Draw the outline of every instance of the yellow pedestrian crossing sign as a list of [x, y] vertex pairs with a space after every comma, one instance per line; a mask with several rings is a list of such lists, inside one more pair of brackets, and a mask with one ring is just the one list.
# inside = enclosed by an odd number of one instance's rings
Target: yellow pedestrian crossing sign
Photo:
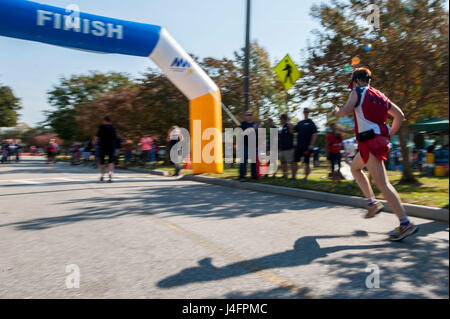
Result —
[[299, 71], [297, 67], [288, 54], [277, 64], [277, 66], [273, 68], [285, 88], [285, 90], [289, 90], [295, 82], [299, 79], [301, 75], [301, 71]]

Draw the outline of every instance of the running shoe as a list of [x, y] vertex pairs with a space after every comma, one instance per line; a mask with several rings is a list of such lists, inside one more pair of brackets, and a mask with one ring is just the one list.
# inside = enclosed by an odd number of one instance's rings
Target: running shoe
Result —
[[378, 202], [373, 205], [367, 207], [367, 212], [364, 218], [372, 218], [374, 217], [381, 212], [384, 207], [380, 202]]
[[411, 223], [407, 226], [400, 226], [394, 229], [389, 235], [389, 239], [392, 241], [400, 241], [409, 236], [417, 232], [419, 228], [419, 227]]

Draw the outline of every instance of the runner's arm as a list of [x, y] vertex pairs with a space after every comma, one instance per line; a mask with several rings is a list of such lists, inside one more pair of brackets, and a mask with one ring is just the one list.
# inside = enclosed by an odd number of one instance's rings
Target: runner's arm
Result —
[[337, 124], [336, 127], [337, 131], [348, 134], [353, 134], [354, 132], [354, 130], [350, 130], [344, 129], [340, 127]]
[[398, 106], [391, 102], [391, 106], [389, 110], [388, 109], [388, 114], [389, 114], [394, 118], [390, 134], [390, 138], [391, 138], [397, 133], [401, 126], [403, 121], [405, 118], [404, 114], [400, 108]]
[[337, 116], [344, 116], [352, 113], [355, 106], [356, 106], [358, 99], [358, 98], [357, 94], [355, 90], [352, 90], [351, 94], [350, 94], [349, 98], [343, 108], [341, 110], [339, 107], [335, 107], [333, 111], [333, 114]]

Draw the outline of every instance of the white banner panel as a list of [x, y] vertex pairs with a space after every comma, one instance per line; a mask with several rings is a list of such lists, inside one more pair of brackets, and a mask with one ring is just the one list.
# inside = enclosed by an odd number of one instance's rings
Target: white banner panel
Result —
[[162, 27], [159, 40], [155, 48], [149, 57], [153, 60], [174, 85], [190, 100], [191, 100], [204, 95], [208, 93], [218, 91], [218, 87], [198, 65], [170, 35], [165, 28]]

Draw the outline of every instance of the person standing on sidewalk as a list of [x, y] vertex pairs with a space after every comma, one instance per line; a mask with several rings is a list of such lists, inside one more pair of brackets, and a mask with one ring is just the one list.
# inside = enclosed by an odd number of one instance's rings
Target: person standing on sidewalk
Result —
[[[240, 159], [240, 175], [239, 177], [241, 182], [244, 182], [247, 174], [247, 164], [249, 160], [249, 145], [248, 136], [244, 136], [244, 147], [243, 158]], [[258, 124], [253, 119], [253, 113], [250, 111], [245, 111], [245, 121], [241, 122], [240, 127], [244, 133], [248, 129], [253, 129], [255, 132], [255, 144], [257, 143], [257, 134]], [[258, 178], [256, 158], [255, 157], [254, 163], [250, 163], [251, 169], [251, 173], [252, 179], [257, 180]], [[255, 155], [258, 156], [257, 146], [255, 145]]]
[[23, 145], [20, 139], [16, 139], [15, 141], [16, 149], [15, 148], [16, 154], [15, 152], [16, 156], [15, 161], [18, 162], [20, 162], [20, 155], [22, 151], [23, 147]]
[[315, 124], [309, 117], [310, 112], [309, 108], [304, 108], [303, 112], [304, 116], [304, 120], [300, 121], [294, 128], [297, 133], [297, 142], [294, 159], [294, 172], [293, 176], [295, 180], [298, 166], [297, 167], [297, 162], [300, 162], [303, 157], [304, 170], [305, 176], [303, 180], [307, 181], [307, 178], [311, 171], [310, 166], [310, 156], [317, 138], [317, 128]]
[[131, 139], [126, 139], [122, 145], [122, 149], [124, 153], [124, 161], [125, 165], [129, 165], [131, 161], [132, 157], [133, 147], [133, 143]]
[[282, 114], [280, 117], [280, 121], [282, 128], [279, 134], [279, 159], [281, 163], [283, 174], [283, 178], [286, 179], [288, 178], [288, 166], [290, 165], [292, 175], [292, 179], [295, 180], [294, 159], [294, 126], [288, 122], [288, 118], [287, 114]]
[[104, 181], [105, 163], [105, 157], [108, 156], [108, 173], [109, 177], [108, 182], [112, 182], [112, 177], [114, 169], [115, 150], [116, 148], [117, 138], [116, 131], [109, 116], [105, 116], [102, 124], [99, 128], [97, 135], [99, 139], [99, 143], [100, 175], [101, 173], [100, 181]]
[[56, 155], [58, 150], [58, 146], [55, 139], [51, 138], [49, 142], [47, 148], [47, 156], [48, 154], [47, 163], [49, 164], [54, 163], [52, 164], [56, 163]]
[[[268, 156], [272, 155], [270, 154], [271, 146], [271, 139], [270, 130], [273, 129], [278, 129], [274, 122], [272, 118], [268, 118], [266, 122], [265, 123], [266, 133], [265, 131], [266, 147], [266, 155]], [[270, 176], [269, 171], [270, 163], [271, 165], [270, 160], [263, 164], [265, 166], [260, 166], [259, 171], [259, 177], [268, 177]], [[276, 177], [276, 171], [272, 173], [272, 177]], [[260, 138], [264, 138], [262, 135]]]
[[[366, 166], [377, 187], [381, 192], [398, 218], [401, 225], [389, 234], [390, 240], [398, 241], [417, 232], [418, 227], [410, 222], [397, 192], [394, 187], [390, 184], [383, 161], [387, 160], [390, 140], [397, 132], [401, 126], [404, 119], [404, 115], [401, 109], [387, 98], [382, 92], [370, 86], [370, 82], [372, 78], [371, 71], [367, 68], [359, 68], [353, 71], [349, 88], [351, 92], [348, 100], [342, 109], [335, 107], [333, 113], [338, 116], [343, 116], [353, 113], [355, 121], [355, 131], [358, 142], [358, 153], [353, 160], [351, 166], [351, 172], [368, 201], [367, 212], [364, 218], [370, 218], [375, 216], [383, 209], [383, 205], [375, 199], [375, 195], [367, 177], [362, 169]], [[386, 122], [388, 113], [393, 117], [392, 129]]]
[[[183, 137], [180, 130], [178, 126], [175, 125], [170, 128], [168, 135], [169, 147], [169, 156], [170, 156], [172, 148], [175, 147], [179, 147], [177, 144], [178, 142], [183, 140]], [[181, 170], [181, 164], [179, 161], [175, 161], [171, 159], [174, 164], [175, 167], [175, 171], [174, 176], [179, 176], [179, 174]], [[177, 151], [179, 156], [181, 151], [181, 147]]]
[[[328, 177], [335, 181], [342, 178], [340, 173], [341, 165], [341, 151], [343, 139], [342, 135], [338, 132], [336, 124], [332, 123], [330, 126], [331, 132], [327, 134], [326, 139], [328, 155], [328, 160], [330, 161], [331, 167], [330, 165], [331, 171]], [[335, 166], [339, 167], [337, 171], [335, 171]]]
[[150, 165], [151, 159], [151, 152], [152, 148], [153, 140], [149, 135], [149, 134], [145, 132], [143, 136], [140, 140], [139, 146], [140, 145], [141, 146], [142, 156], [142, 163], [145, 167], [149, 165]]

